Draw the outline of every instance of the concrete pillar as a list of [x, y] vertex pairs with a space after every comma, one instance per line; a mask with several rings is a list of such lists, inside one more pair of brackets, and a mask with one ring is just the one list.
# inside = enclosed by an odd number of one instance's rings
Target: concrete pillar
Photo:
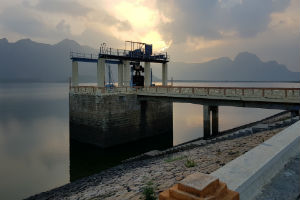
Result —
[[168, 82], [168, 63], [163, 63], [162, 66], [162, 84], [163, 86], [167, 86]]
[[145, 77], [144, 81], [144, 85], [145, 87], [149, 87], [151, 83], [151, 75], [150, 62], [145, 62], [144, 67], [144, 79]]
[[210, 108], [212, 112], [212, 136], [217, 136], [219, 132], [219, 127], [218, 112], [218, 106], [211, 106], [211, 108]]
[[210, 106], [206, 105], [203, 105], [203, 130], [204, 130], [203, 132], [204, 136], [203, 134], [204, 139], [206, 139], [210, 137], [210, 132], [211, 134], [210, 127]]
[[72, 61], [72, 86], [78, 86], [78, 62], [76, 61]]
[[124, 77], [123, 72], [124, 64], [123, 63], [119, 63], [118, 66], [118, 87], [122, 87], [124, 85], [123, 80], [123, 75]]
[[100, 87], [104, 87], [105, 85], [105, 59], [103, 58], [99, 58], [97, 64], [97, 86]]
[[123, 61], [124, 65], [124, 72], [123, 70], [124, 76], [123, 80], [124, 82], [124, 86], [130, 86], [131, 77], [130, 76], [131, 72], [130, 74], [130, 64], [128, 60], [125, 60]]

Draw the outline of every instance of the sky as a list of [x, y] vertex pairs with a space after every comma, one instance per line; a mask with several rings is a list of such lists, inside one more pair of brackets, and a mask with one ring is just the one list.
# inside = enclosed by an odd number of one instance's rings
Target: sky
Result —
[[26, 38], [40, 42], [54, 44], [66, 38], [75, 40], [82, 45], [87, 45], [97, 49], [103, 41], [109, 46], [116, 48], [124, 48], [124, 41], [128, 40], [144, 42], [153, 44], [155, 51], [168, 51], [172, 61], [195, 62], [202, 62], [221, 57], [229, 57], [233, 59], [240, 52], [248, 51], [257, 55], [264, 61], [275, 60], [281, 64], [285, 64], [291, 71], [300, 71], [300, 52], [299, 47], [300, 31], [300, 5], [299, 0], [162, 0], [77, 0], [0, 0], [0, 38], [6, 38], [11, 42]]

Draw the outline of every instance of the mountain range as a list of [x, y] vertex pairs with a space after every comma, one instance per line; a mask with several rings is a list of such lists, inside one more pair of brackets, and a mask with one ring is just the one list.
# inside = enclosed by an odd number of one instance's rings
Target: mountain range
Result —
[[[71, 68], [70, 51], [89, 53], [97, 53], [97, 50], [87, 46], [83, 46], [72, 40], [66, 39], [54, 45], [46, 44], [35, 42], [29, 39], [23, 39], [13, 43], [8, 42], [6, 38], [0, 39], [0, 82], [40, 81], [43, 82], [63, 82], [67, 81], [71, 74]], [[246, 52], [242, 52], [237, 55], [234, 60], [224, 57], [201, 63], [169, 62], [169, 77], [173, 77], [176, 80], [192, 80], [215, 81], [299, 81], [300, 77], [300, 72], [290, 72], [285, 65], [279, 64], [275, 61], [263, 62], [254, 54]], [[94, 64], [80, 63], [80, 75], [79, 80], [85, 82], [93, 81], [96, 82], [96, 70]], [[112, 67], [113, 80], [117, 81], [117, 67]]]

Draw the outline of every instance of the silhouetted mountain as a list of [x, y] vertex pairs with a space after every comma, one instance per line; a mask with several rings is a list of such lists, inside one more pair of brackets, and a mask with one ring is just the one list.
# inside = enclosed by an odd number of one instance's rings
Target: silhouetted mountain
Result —
[[279, 64], [275, 61], [263, 62], [254, 54], [246, 52], [242, 52], [237, 55], [233, 61], [226, 57], [221, 58], [213, 60], [203, 63], [170, 63], [170, 75], [176, 80], [205, 80], [209, 81], [213, 80], [218, 81], [222, 80], [225, 81], [300, 81], [300, 72], [292, 72], [287, 69], [286, 66]]
[[[63, 81], [67, 81], [71, 74], [71, 62], [69, 57], [70, 51], [85, 53], [97, 53], [97, 50], [86, 46], [81, 46], [75, 41], [66, 39], [56, 44], [52, 45], [34, 42], [29, 39], [23, 39], [11, 44], [4, 38], [0, 40], [0, 82], [11, 81], [47, 81], [52, 82]], [[283, 65], [278, 64], [276, 61], [262, 62], [256, 55], [245, 52], [237, 55], [233, 61], [225, 57], [213, 60], [203, 63], [189, 63], [171, 62], [169, 65], [169, 77], [173, 77], [178, 80], [207, 80], [246, 81], [294, 81], [299, 80], [300, 74], [290, 71]], [[82, 82], [96, 82], [96, 64], [79, 63], [79, 67], [80, 75], [79, 80]], [[117, 81], [117, 67], [111, 67], [114, 81]]]

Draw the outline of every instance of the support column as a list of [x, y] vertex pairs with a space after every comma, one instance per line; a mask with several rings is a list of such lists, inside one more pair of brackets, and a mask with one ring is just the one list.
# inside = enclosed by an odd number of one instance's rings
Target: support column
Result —
[[97, 86], [100, 87], [104, 87], [105, 85], [105, 59], [103, 58], [99, 58], [97, 64]]
[[151, 73], [150, 66], [150, 62], [145, 62], [144, 65], [144, 78], [145, 76], [144, 82], [144, 86], [146, 87], [150, 87], [151, 81]]
[[130, 64], [128, 60], [125, 60], [123, 61], [124, 65], [124, 76], [123, 80], [124, 82], [124, 86], [130, 86], [130, 78], [131, 80], [130, 73]]
[[163, 63], [162, 66], [162, 84], [163, 86], [167, 86], [168, 82], [168, 63]]
[[72, 61], [72, 86], [78, 86], [78, 62], [76, 61]]
[[123, 72], [124, 64], [123, 63], [119, 63], [118, 66], [118, 87], [122, 87], [124, 85], [123, 80], [123, 75], [124, 77]]
[[218, 112], [218, 106], [211, 106], [212, 116], [212, 136], [217, 136], [219, 132], [219, 127]]
[[206, 105], [203, 105], [203, 130], [204, 130], [203, 132], [204, 136], [203, 134], [204, 139], [206, 139], [210, 137], [210, 131], [211, 133], [210, 128], [210, 106]]

